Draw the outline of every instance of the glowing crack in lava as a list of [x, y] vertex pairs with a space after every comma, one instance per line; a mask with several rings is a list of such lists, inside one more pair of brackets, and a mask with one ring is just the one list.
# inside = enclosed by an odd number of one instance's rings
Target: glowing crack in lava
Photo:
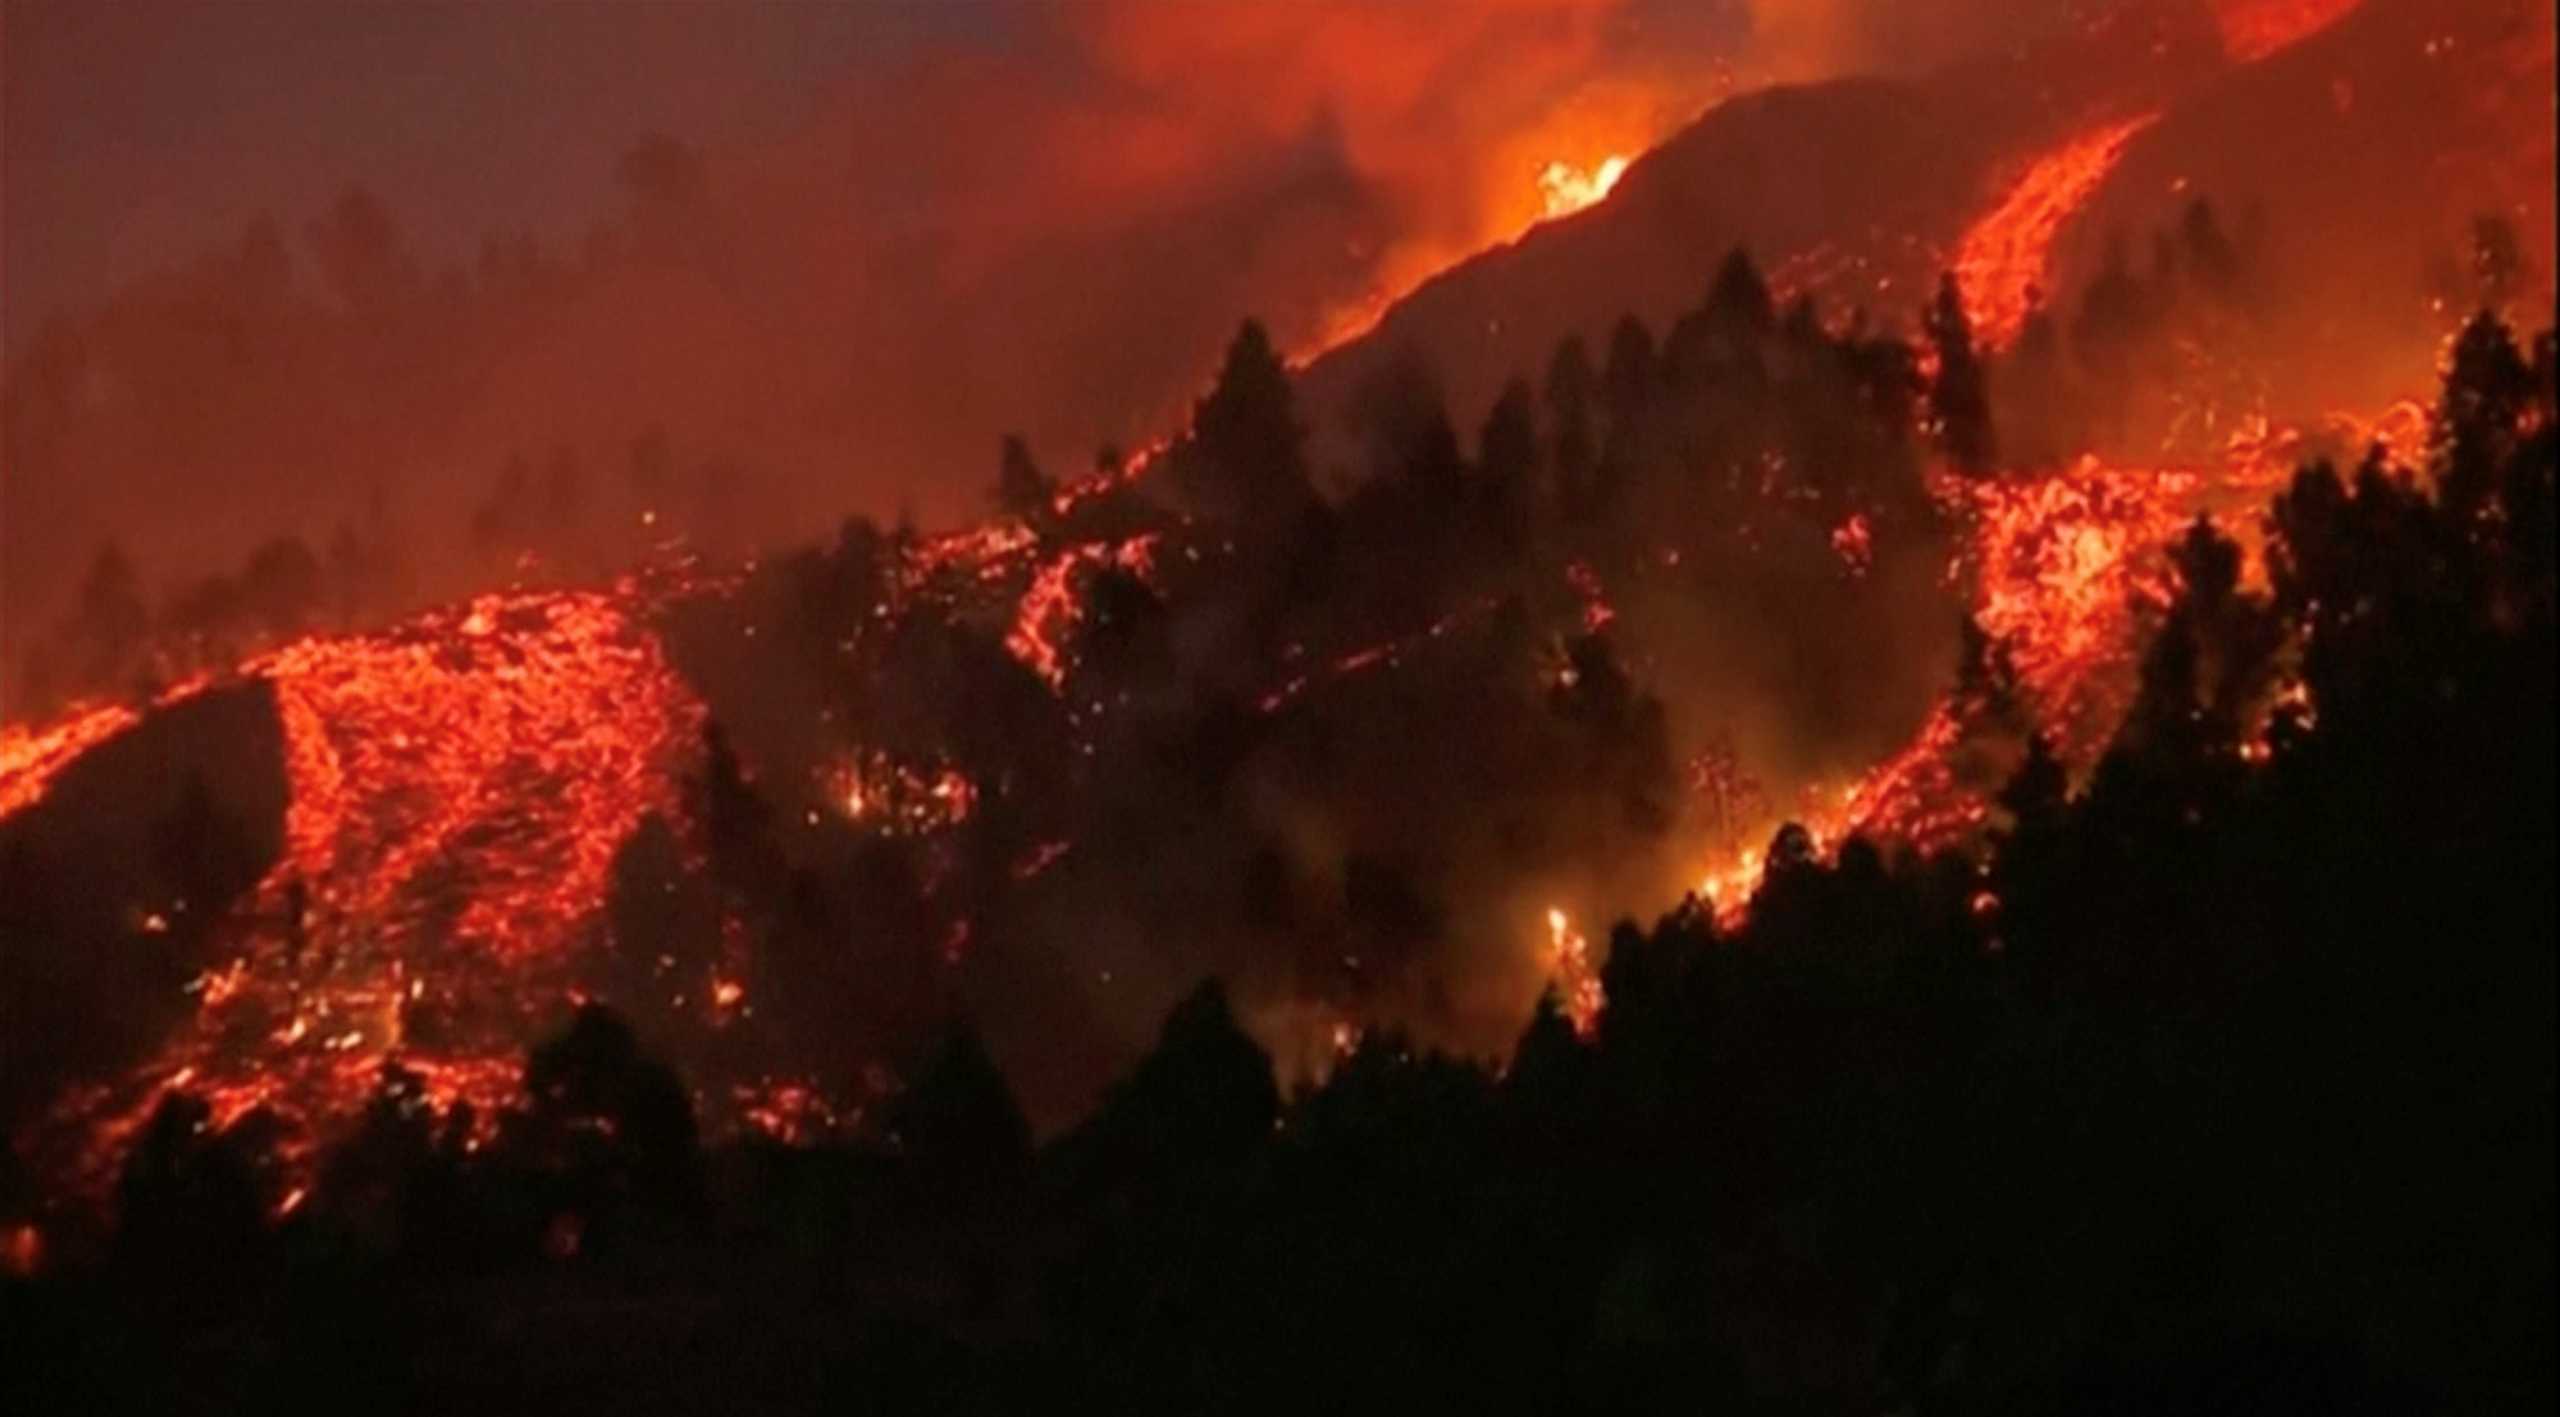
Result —
[[192, 983], [197, 1009], [157, 1056], [124, 1082], [74, 1090], [55, 1119], [84, 1136], [73, 1174], [101, 1183], [164, 1088], [185, 1088], [208, 1099], [217, 1128], [263, 1107], [285, 1125], [288, 1163], [305, 1157], [328, 1120], [354, 1114], [392, 1060], [419, 1075], [435, 1103], [470, 1100], [484, 1115], [514, 1092], [522, 1052], [580, 986], [605, 945], [601, 917], [616, 853], [648, 815], [683, 822], [682, 785], [699, 753], [703, 709], [676, 675], [627, 587], [614, 591], [492, 595], [373, 634], [304, 639], [246, 663], [239, 674], [271, 685], [282, 731], [288, 792], [282, 857], [213, 935], [215, 951], [233, 956]]
[[1977, 343], [1986, 350], [2002, 350], [2015, 341], [2032, 313], [2032, 291], [2050, 286], [2052, 249], [2062, 230], [2119, 163], [2132, 141], [2159, 117], [2154, 113], [2101, 125], [2030, 161], [1986, 214], [1960, 237], [1952, 265], [1967, 304]]

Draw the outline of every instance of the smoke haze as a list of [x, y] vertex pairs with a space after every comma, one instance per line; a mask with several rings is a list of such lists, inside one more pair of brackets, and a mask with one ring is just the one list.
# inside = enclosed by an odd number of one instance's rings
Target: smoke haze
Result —
[[[1936, 62], [2017, 24], [1981, 0], [1889, 7], [1517, 0], [1488, 4], [799, 6], [159, 5], [109, 8], [15, 0], [8, 7], [6, 310], [9, 374], [0, 661], [14, 665], [102, 543], [117, 541], [163, 599], [275, 535], [408, 542], [406, 593], [430, 598], [510, 572], [510, 561], [457, 555], [469, 514], [496, 495], [510, 461], [573, 469], [593, 521], [675, 527], [713, 550], [820, 532], [851, 509], [944, 521], [976, 509], [1000, 431], [1021, 430], [1054, 469], [1163, 432], [1240, 316], [1259, 313], [1290, 350], [1354, 329], [1416, 280], [1539, 216], [1541, 168], [1637, 152], [1725, 94], [1767, 78]], [[611, 496], [648, 439], [684, 493]]]

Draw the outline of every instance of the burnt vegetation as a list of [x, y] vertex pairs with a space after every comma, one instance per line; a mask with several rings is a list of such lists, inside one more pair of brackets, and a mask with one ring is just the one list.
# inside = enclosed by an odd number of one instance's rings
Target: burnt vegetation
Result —
[[[1779, 301], [1739, 255], [1694, 312], [1659, 334], [1632, 320], [1503, 393], [1468, 452], [1420, 365], [1381, 378], [1359, 403], [1364, 466], [1341, 496], [1320, 490], [1280, 358], [1250, 325], [1160, 467], [1079, 498], [1006, 442], [994, 495], [1041, 549], [1150, 543], [1064, 572], [1057, 693], [952, 572], [917, 576], [916, 533], [863, 524], [673, 613], [672, 642], [719, 718], [692, 801], [701, 865], [656, 821], [623, 847], [607, 912], [620, 973], [524, 1061], [520, 1097], [495, 1119], [437, 1106], [417, 1074], [387, 1064], [364, 1114], [313, 1143], [173, 1090], [131, 1141], [104, 1229], [47, 1228], [54, 1254], [7, 1283], [8, 1379], [51, 1408], [230, 1411], [314, 1400], [388, 1410], [1020, 1410], [2469, 1411], [2542, 1409], [2553, 1394], [2554, 349], [2483, 314], [2453, 343], [2424, 466], [2309, 464], [2269, 505], [2263, 585], [2212, 521], [2185, 536], [2120, 728], [2081, 772], [2013, 712], [2001, 655], [1932, 588], [1951, 534], [1922, 474], [1935, 456], [1978, 476], [2099, 435], [2052, 421], [2159, 417], [2096, 397], [2247, 283], [2246, 251], [2200, 207], [2143, 278], [2112, 266], [2065, 335], [2041, 313], [2013, 355], [1981, 357], [1952, 294], [1928, 313], [1930, 353]], [[1666, 707], [1610, 626], [1629, 607], [1850, 759], [1869, 757], [1953, 677], [1999, 804], [1981, 838], [1938, 851], [1781, 832], [1747, 911], [1682, 906], [1612, 931], [1588, 1032], [1552, 990], [1525, 1020], [1449, 991], [1523, 872], [1645, 880], [1682, 808]], [[886, 1058], [900, 1078], [820, 1137], [705, 1139], [702, 1090], [750, 1072], [739, 1032], [680, 1049], [662, 978], [700, 973], [725, 919], [750, 936], [755, 1027], [843, 1085]], [[855, 747], [968, 768], [976, 795], [958, 832], [799, 825], [801, 800], [745, 762], [814, 762]], [[73, 910], [23, 828], [1, 864], [9, 942], [119, 939], [111, 905]], [[166, 810], [158, 874], [236, 893], [265, 845], [192, 794]], [[1241, 1017], [1272, 997], [1324, 999], [1377, 1024], [1313, 1068], [1275, 1062]], [[314, 558], [277, 550], [225, 591], [278, 625], [325, 614]], [[145, 634], [127, 566], [101, 560], [74, 642], [131, 649]], [[1162, 1015], [1134, 1064], [1113, 1056], [1088, 974], [1099, 961]], [[38, 1184], [13, 1157], [0, 1204], [38, 1214]], [[528, 473], [487, 510], [492, 537], [540, 488]], [[942, 901], [976, 901], [964, 950]]]

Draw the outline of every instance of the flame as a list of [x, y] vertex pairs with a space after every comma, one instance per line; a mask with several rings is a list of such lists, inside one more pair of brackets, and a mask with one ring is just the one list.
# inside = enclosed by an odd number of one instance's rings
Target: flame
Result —
[[1594, 1032], [1606, 1004], [1597, 967], [1593, 960], [1587, 939], [1561, 907], [1550, 907], [1546, 912], [1548, 942], [1545, 962], [1560, 991], [1563, 1009], [1578, 1033], [1587, 1037]]
[[1538, 173], [1537, 181], [1543, 200], [1543, 219], [1550, 220], [1573, 214], [1606, 199], [1630, 165], [1630, 158], [1623, 154], [1612, 153], [1587, 168], [1561, 160], [1549, 161]]
[[1370, 333], [1396, 304], [1434, 276], [1480, 253], [1517, 240], [1542, 223], [1573, 215], [1607, 199], [1639, 155], [1661, 135], [1665, 112], [1642, 117], [1624, 113], [1596, 130], [1575, 124], [1570, 140], [1578, 146], [1605, 132], [1600, 142], [1623, 143], [1631, 134], [1638, 140], [1586, 164], [1553, 157], [1535, 168], [1535, 204], [1512, 209], [1507, 204], [1489, 214], [1470, 241], [1419, 248], [1383, 265], [1374, 287], [1319, 314], [1311, 337], [1296, 347], [1288, 362], [1300, 367]]
[[1840, 559], [1847, 574], [1853, 579], [1862, 577], [1871, 569], [1873, 561], [1872, 529], [1866, 514], [1860, 512], [1852, 514], [1831, 532], [1829, 540], [1834, 552]]

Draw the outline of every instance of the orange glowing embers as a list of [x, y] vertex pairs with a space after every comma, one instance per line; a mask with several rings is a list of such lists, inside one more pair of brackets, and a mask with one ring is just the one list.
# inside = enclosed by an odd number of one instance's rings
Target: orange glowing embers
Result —
[[731, 1100], [743, 1127], [783, 1145], [798, 1146], [820, 1143], [861, 1118], [861, 1109], [840, 1110], [824, 1090], [812, 1082], [794, 1078], [767, 1078], [732, 1088]]
[[820, 791], [848, 819], [887, 837], [926, 835], [950, 829], [966, 821], [975, 809], [978, 791], [974, 782], [947, 762], [920, 768], [896, 761], [882, 752], [857, 752], [824, 770]]
[[2215, 15], [2226, 54], [2237, 63], [2255, 62], [2314, 35], [2357, 9], [2362, 0], [2217, 0]]
[[45, 1255], [44, 1232], [32, 1223], [17, 1223], [0, 1230], [0, 1273], [15, 1279], [31, 1279], [43, 1270]]
[[1873, 566], [1873, 541], [1871, 524], [1864, 512], [1851, 515], [1831, 532], [1829, 540], [1845, 571], [1853, 579], [1863, 577]]
[[1617, 612], [1608, 601], [1604, 584], [1596, 571], [1587, 561], [1574, 560], [1565, 567], [1565, 578], [1569, 587], [1582, 604], [1581, 619], [1585, 633], [1597, 634], [1616, 618]]

